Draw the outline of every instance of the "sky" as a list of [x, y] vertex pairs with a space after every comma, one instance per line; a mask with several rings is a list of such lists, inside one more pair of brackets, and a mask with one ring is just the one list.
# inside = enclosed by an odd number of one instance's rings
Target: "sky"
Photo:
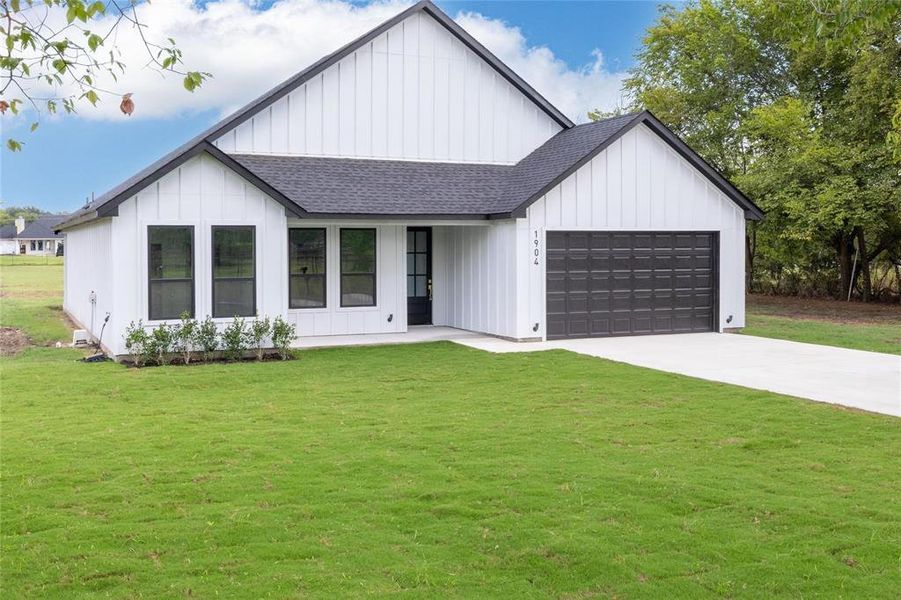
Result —
[[[191, 95], [183, 90], [179, 76], [164, 77], [140, 66], [145, 62], [136, 37], [126, 30], [117, 40], [128, 64], [137, 64], [114, 84], [117, 90], [132, 92], [136, 107], [132, 117], [119, 114], [117, 98], [106, 98], [95, 108], [83, 105], [76, 116], [37, 116], [41, 126], [33, 133], [28, 132], [34, 113], [12, 118], [9, 112], [0, 119], [1, 138], [13, 137], [25, 143], [21, 152], [0, 151], [0, 200], [3, 206], [32, 205], [51, 212], [70, 212], [81, 206], [90, 195], [102, 193], [283, 80], [404, 9], [413, 2], [397, 0], [361, 1], [339, 0], [206, 0], [157, 0], [143, 7], [142, 18], [159, 38], [174, 37], [191, 69], [210, 71], [214, 77]], [[620, 86], [640, 46], [644, 31], [656, 20], [657, 3], [648, 1], [487, 1], [436, 0], [436, 4], [572, 119], [580, 123], [591, 108], [611, 108], [624, 102]]]

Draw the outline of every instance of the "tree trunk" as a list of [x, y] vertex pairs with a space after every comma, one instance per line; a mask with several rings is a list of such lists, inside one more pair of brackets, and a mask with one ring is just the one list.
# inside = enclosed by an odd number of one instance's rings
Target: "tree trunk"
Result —
[[872, 294], [872, 282], [863, 228], [856, 228], [859, 258], [858, 270], [862, 281], [862, 298], [864, 302], [869, 302]]
[[847, 299], [851, 284], [853, 257], [853, 249], [852, 238], [843, 232], [838, 234], [838, 253], [840, 277], [840, 298]]

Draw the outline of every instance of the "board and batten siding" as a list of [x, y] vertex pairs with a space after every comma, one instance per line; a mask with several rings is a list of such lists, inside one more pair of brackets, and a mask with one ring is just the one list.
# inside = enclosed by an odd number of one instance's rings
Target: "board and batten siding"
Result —
[[516, 337], [516, 226], [513, 220], [496, 222], [483, 226], [439, 226], [433, 228], [433, 323], [506, 337]]
[[[540, 324], [537, 335], [546, 336], [544, 235], [551, 230], [664, 231], [689, 231], [698, 230], [719, 232], [719, 327], [745, 327], [745, 220], [743, 211], [680, 155], [644, 125], [639, 125], [624, 135], [552, 189], [528, 208], [526, 218], [517, 220], [517, 291], [525, 300], [517, 308], [517, 337], [530, 337], [534, 323]], [[536, 264], [534, 252], [537, 247], [540, 257]]]
[[[406, 227], [400, 224], [370, 223], [355, 221], [326, 223], [313, 220], [290, 220], [286, 227], [311, 228], [324, 228], [326, 232], [326, 308], [287, 309], [287, 319], [296, 325], [297, 335], [303, 337], [325, 335], [404, 332], [407, 328], [405, 247]], [[353, 228], [371, 228], [376, 230], [376, 307], [340, 307], [340, 230]], [[287, 273], [287, 254], [279, 260]]]
[[225, 152], [467, 162], [516, 163], [560, 130], [561, 126], [431, 16], [418, 11], [216, 140], [216, 145]]
[[[287, 287], [286, 256], [287, 251], [286, 218], [284, 207], [214, 159], [206, 155], [199, 154], [119, 205], [118, 216], [110, 219], [108, 250], [109, 270], [114, 287], [108, 292], [112, 297], [111, 319], [104, 336], [104, 343], [114, 354], [125, 354], [123, 335], [130, 322], [142, 319], [147, 326], [159, 325], [158, 321], [148, 321], [148, 274], [147, 231], [149, 226], [158, 225], [194, 226], [194, 274], [195, 316], [200, 319], [212, 313], [212, 247], [211, 228], [215, 225], [251, 225], [255, 227], [256, 300], [258, 315], [284, 315], [287, 309]], [[89, 260], [72, 262], [94, 266], [100, 259], [96, 255]], [[216, 319], [221, 327], [231, 319]], [[78, 252], [80, 245], [76, 242], [72, 251]]]
[[[115, 323], [112, 314], [114, 308], [113, 297], [113, 287], [116, 280], [112, 271], [111, 259], [113, 252], [111, 241], [112, 219], [103, 219], [65, 231], [64, 288], [63, 306], [65, 311], [82, 327], [90, 331], [92, 336], [99, 339], [104, 318], [107, 312], [111, 313], [111, 319], [103, 333], [103, 345], [113, 349], [112, 339]], [[96, 300], [95, 304], [90, 301], [92, 292]]]

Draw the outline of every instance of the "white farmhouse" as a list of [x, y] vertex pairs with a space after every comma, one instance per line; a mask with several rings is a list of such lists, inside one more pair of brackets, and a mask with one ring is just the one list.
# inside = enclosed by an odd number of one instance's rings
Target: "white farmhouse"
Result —
[[647, 111], [577, 126], [428, 0], [419, 3], [298, 74], [92, 202], [60, 226], [66, 237], [65, 310], [78, 323], [100, 325], [106, 312], [111, 315], [103, 341], [112, 354], [124, 354], [123, 330], [133, 320], [153, 324], [176, 319], [183, 311], [225, 322], [234, 316], [281, 315], [296, 324], [300, 337], [406, 332], [413, 325], [444, 325], [523, 341], [578, 337], [707, 331], [744, 326], [745, 219], [761, 219], [761, 211]]

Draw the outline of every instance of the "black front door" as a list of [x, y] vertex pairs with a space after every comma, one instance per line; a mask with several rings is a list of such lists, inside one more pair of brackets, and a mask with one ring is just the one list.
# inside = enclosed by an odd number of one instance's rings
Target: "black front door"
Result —
[[431, 254], [431, 228], [423, 227], [408, 227], [407, 232], [407, 279], [408, 325], [423, 325], [432, 323], [432, 277]]

